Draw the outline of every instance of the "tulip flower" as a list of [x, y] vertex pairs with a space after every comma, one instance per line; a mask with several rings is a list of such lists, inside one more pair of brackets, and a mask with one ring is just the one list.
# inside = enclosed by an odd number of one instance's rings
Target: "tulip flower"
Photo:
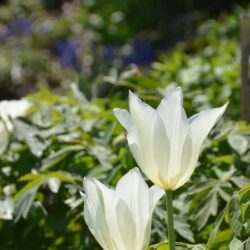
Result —
[[0, 101], [0, 119], [4, 121], [8, 130], [11, 131], [13, 128], [13, 126], [10, 118], [14, 118], [19, 117], [24, 115], [29, 108], [30, 108], [31, 104], [30, 102], [24, 99], [20, 99], [22, 100], [13, 100], [9, 101], [5, 100], [4, 101]]
[[8, 144], [9, 138], [9, 134], [13, 129], [13, 125], [11, 121], [11, 118], [15, 118], [21, 116], [23, 116], [27, 110], [31, 105], [31, 103], [24, 99], [20, 100], [4, 101], [0, 101], [0, 150], [0, 154], [5, 150]]
[[138, 165], [145, 174], [153, 183], [166, 190], [168, 231], [169, 245], [171, 250], [175, 249], [173, 218], [172, 195], [173, 191], [185, 184], [190, 178], [197, 164], [198, 159], [202, 144], [212, 128], [225, 111], [227, 104], [219, 108], [209, 109], [192, 116], [188, 119], [182, 105], [183, 100], [183, 96], [181, 88], [176, 88], [164, 98], [156, 109], [154, 109], [140, 100], [137, 96], [130, 92], [129, 97], [129, 105], [130, 113], [126, 110], [118, 109], [114, 109], [114, 113], [121, 124], [127, 131], [127, 136], [129, 147]]
[[187, 182], [191, 176], [196, 166], [202, 143], [205, 139], [212, 128], [224, 112], [226, 108], [227, 104], [221, 107], [204, 111], [192, 116], [188, 119], [182, 106], [183, 97], [181, 88], [177, 88], [164, 98], [156, 109], [154, 109], [141, 101], [137, 96], [130, 92], [129, 99], [129, 105], [130, 113], [126, 110], [118, 109], [114, 109], [114, 113], [121, 124], [128, 132], [127, 137], [130, 149], [137, 163], [141, 169], [153, 183], [167, 190], [175, 190]]
[[117, 185], [115, 190], [107, 187], [97, 180], [93, 178], [84, 178], [84, 188], [85, 192], [84, 199], [84, 214], [85, 220], [91, 232], [100, 245], [105, 250], [146, 250], [149, 244], [150, 239], [151, 223], [152, 214], [158, 200], [163, 196], [164, 192], [162, 189], [156, 186], [149, 188], [143, 179], [138, 169], [134, 168], [121, 178]]

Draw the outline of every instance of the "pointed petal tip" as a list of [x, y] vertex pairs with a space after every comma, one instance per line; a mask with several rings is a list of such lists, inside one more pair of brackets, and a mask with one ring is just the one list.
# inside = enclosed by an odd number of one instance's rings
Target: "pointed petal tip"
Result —
[[115, 116], [122, 126], [129, 132], [131, 128], [132, 124], [131, 117], [128, 111], [124, 109], [115, 108], [114, 110], [113, 108], [113, 112]]
[[174, 93], [183, 94], [182, 88], [178, 86], [179, 87], [177, 87], [168, 93], [171, 93], [169, 94]]
[[133, 97], [134, 96], [136, 95], [130, 90], [129, 91], [129, 98]]
[[138, 174], [141, 175], [141, 173], [138, 167], [135, 167], [131, 169], [128, 173], [134, 173], [138, 175]]
[[183, 92], [181, 87], [180, 86], [176, 87], [173, 91], [178, 91], [182, 93]]
[[129, 91], [129, 95], [132, 94], [134, 93], [130, 90]]
[[182, 105], [183, 99], [183, 92], [181, 87], [176, 87], [176, 88], [166, 94], [164, 99], [162, 100], [166, 99], [164, 100], [172, 100], [170, 99], [180, 102]]
[[84, 177], [83, 180], [83, 185], [84, 185], [90, 180], [86, 177]]
[[122, 177], [123, 179], [126, 175], [127, 177], [131, 175], [141, 176], [141, 173], [138, 167], [135, 167], [131, 169]]
[[87, 177], [84, 177], [83, 179], [83, 183], [84, 191], [86, 192], [87, 189], [90, 183], [93, 183], [93, 180]]
[[129, 89], [129, 106], [130, 112], [133, 106], [137, 106], [137, 104], [141, 101], [138, 96], [131, 91]]
[[229, 104], [229, 101], [225, 103], [225, 104], [221, 107], [225, 110]]
[[83, 178], [83, 182], [94, 182], [94, 179], [96, 178], [86, 176]]
[[133, 99], [137, 99], [138, 101], [139, 97], [137, 95], [130, 90], [129, 91], [129, 101], [132, 101]]
[[179, 96], [179, 98], [180, 96], [182, 100], [183, 98], [183, 92], [181, 87], [176, 87], [171, 93]]
[[83, 185], [84, 187], [90, 183], [95, 185], [99, 182], [96, 178], [92, 177], [88, 177], [88, 175], [86, 178], [86, 175], [83, 179]]
[[218, 119], [216, 120], [220, 119], [220, 118], [224, 113], [226, 111], [228, 104], [229, 106], [229, 101], [227, 102], [223, 105], [220, 107], [216, 108], [219, 112], [218, 111], [219, 115], [218, 113]]
[[84, 192], [80, 191], [79, 190], [80, 195], [84, 200], [85, 202], [86, 198], [86, 194]]
[[113, 112], [116, 117], [120, 114], [118, 113], [123, 109], [118, 108], [114, 108], [113, 111]]

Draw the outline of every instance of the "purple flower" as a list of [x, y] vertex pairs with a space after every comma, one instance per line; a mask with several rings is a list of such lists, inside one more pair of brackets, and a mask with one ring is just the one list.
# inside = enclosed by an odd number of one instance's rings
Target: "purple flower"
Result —
[[61, 40], [56, 43], [56, 52], [59, 58], [60, 62], [63, 66], [72, 66], [77, 70], [81, 69], [80, 68], [79, 59], [77, 55], [77, 50], [79, 46], [79, 44], [77, 41], [71, 40]]
[[112, 60], [116, 58], [117, 57], [118, 47], [117, 47], [113, 45], [105, 47], [103, 54], [104, 59], [108, 60]]
[[32, 29], [32, 22], [28, 19], [15, 18], [8, 23], [6, 27], [7, 28], [6, 33], [7, 36], [22, 35], [29, 35], [31, 33]]
[[0, 29], [0, 44], [3, 43], [6, 37], [6, 27], [5, 26], [1, 26]]
[[132, 47], [132, 53], [127, 56], [123, 58], [123, 64], [126, 65], [134, 63], [137, 64], [146, 64], [150, 63], [154, 60], [155, 56], [153, 50], [152, 52], [151, 46], [149, 42], [144, 40], [136, 40], [138, 39], [134, 40]]

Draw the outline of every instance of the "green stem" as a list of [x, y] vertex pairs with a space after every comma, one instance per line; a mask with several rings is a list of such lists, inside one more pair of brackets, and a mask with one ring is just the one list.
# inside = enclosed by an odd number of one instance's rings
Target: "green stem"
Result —
[[166, 199], [167, 217], [168, 235], [168, 239], [170, 250], [175, 250], [175, 238], [174, 227], [173, 210], [172, 198], [173, 196], [173, 191], [166, 191]]

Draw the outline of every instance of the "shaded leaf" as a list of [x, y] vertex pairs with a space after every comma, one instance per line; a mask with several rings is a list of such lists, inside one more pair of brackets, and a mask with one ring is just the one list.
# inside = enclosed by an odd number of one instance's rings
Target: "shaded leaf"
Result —
[[3, 120], [0, 119], [0, 155], [3, 154], [7, 147], [9, 143], [9, 133], [5, 124]]
[[243, 242], [236, 238], [235, 238], [230, 242], [229, 246], [229, 250], [245, 250], [243, 249], [244, 245], [243, 247], [244, 243]]
[[228, 140], [229, 145], [239, 154], [241, 155], [245, 153], [247, 151], [248, 147], [248, 142], [246, 138], [244, 136], [240, 135], [229, 135]]
[[243, 225], [242, 224], [242, 213], [241, 209], [240, 200], [238, 194], [234, 194], [234, 195], [229, 203], [228, 213], [229, 219], [229, 223], [231, 227], [235, 233], [236, 235], [240, 237], [241, 235]]

